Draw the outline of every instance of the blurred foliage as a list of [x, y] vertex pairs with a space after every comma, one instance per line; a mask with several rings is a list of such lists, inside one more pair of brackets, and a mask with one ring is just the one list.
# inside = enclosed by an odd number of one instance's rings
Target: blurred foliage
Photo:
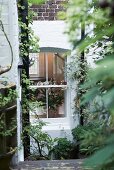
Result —
[[28, 0], [28, 2], [32, 4], [39, 5], [45, 2], [47, 0]]
[[[80, 154], [87, 156], [90, 155], [96, 151], [104, 144], [104, 140], [106, 140], [106, 134], [105, 136], [106, 129], [103, 125], [102, 127], [102, 123], [98, 122], [91, 122], [87, 123], [88, 124], [81, 126], [83, 125], [78, 125], [76, 128], [72, 129], [72, 133], [74, 141], [79, 145]], [[98, 140], [95, 139], [98, 138]]]
[[[97, 114], [96, 119], [94, 116], [94, 121], [103, 121], [104, 111], [107, 116], [107, 121], [103, 124], [99, 124], [97, 128], [92, 128], [88, 127], [88, 129], [81, 129], [82, 134], [79, 138], [83, 139], [81, 146], [87, 150], [94, 142], [94, 146], [93, 151], [98, 150], [85, 162], [85, 166], [89, 167], [93, 169], [102, 170], [114, 170], [114, 143], [114, 99], [114, 87], [113, 89], [114, 81], [114, 74], [113, 70], [114, 60], [114, 17], [114, 4], [113, 0], [103, 0], [99, 1], [95, 0], [88, 0], [90, 1], [84, 0], [69, 0], [69, 6], [67, 12], [67, 20], [68, 26], [67, 31], [74, 50], [76, 51], [76, 57], [80, 58], [82, 52], [85, 51], [85, 56], [86, 62], [88, 56], [97, 60], [96, 64], [86, 72], [87, 76], [86, 80], [83, 86], [79, 87], [85, 92], [82, 98], [81, 98], [83, 106], [84, 104], [87, 108], [92, 103], [96, 102], [98, 106], [97, 110]], [[85, 33], [84, 37], [80, 39], [81, 35], [80, 30], [85, 28]], [[95, 114], [95, 110], [89, 113], [91, 114]], [[102, 100], [102, 104], [99, 103], [99, 98], [101, 102]], [[102, 126], [105, 130], [102, 132]], [[98, 143], [97, 149], [95, 147], [95, 146]], [[76, 132], [78, 133], [79, 128]], [[100, 140], [100, 145], [98, 144]], [[77, 65], [74, 66], [77, 67]], [[102, 125], [104, 124], [104, 127]]]

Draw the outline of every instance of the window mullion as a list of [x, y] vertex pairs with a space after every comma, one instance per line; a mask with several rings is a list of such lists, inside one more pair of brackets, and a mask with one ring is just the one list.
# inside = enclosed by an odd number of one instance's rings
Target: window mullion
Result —
[[47, 53], [45, 53], [46, 65], [46, 83], [48, 83], [48, 57]]
[[[48, 53], [45, 53], [46, 65], [46, 84], [48, 84]], [[48, 88], [46, 88], [46, 103], [47, 115], [47, 119], [48, 117]]]
[[46, 103], [47, 115], [47, 119], [48, 117], [48, 88], [46, 88]]

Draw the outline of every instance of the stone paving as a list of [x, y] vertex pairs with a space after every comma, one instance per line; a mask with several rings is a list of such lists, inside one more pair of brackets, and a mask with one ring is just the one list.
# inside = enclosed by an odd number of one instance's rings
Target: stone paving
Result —
[[41, 160], [43, 161], [30, 161], [20, 162], [17, 168], [13, 169], [14, 170], [82, 170], [81, 166], [82, 162], [82, 160], [55, 160], [47, 161]]

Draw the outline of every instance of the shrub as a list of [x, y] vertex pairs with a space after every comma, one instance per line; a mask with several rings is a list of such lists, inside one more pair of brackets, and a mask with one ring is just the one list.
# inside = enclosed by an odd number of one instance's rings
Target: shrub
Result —
[[[91, 122], [93, 123], [89, 123], [83, 126], [80, 125], [73, 129], [72, 128], [72, 133], [74, 141], [78, 146], [79, 144], [79, 152], [86, 155], [91, 155], [94, 151], [98, 150], [101, 146], [102, 144], [103, 146], [103, 142], [105, 139], [105, 134], [104, 127], [98, 122]], [[101, 135], [102, 133], [102, 137]]]
[[66, 138], [58, 138], [58, 141], [56, 146], [55, 144], [53, 151], [55, 158], [56, 159], [72, 159], [77, 158], [76, 153], [76, 146], [70, 141]]

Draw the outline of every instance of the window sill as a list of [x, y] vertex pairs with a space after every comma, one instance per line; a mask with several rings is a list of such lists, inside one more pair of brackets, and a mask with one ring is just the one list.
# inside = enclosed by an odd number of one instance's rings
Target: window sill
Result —
[[63, 88], [67, 88], [67, 85], [34, 85], [30, 86], [31, 90], [33, 88], [50, 88], [54, 87], [55, 88], [60, 88], [58, 87]]
[[[39, 119], [47, 123], [43, 128], [44, 131], [53, 130], [63, 130], [67, 129], [70, 130], [69, 119], [66, 117], [62, 118], [45, 118]], [[37, 122], [37, 121], [33, 119], [32, 118], [31, 123], [35, 125]]]

